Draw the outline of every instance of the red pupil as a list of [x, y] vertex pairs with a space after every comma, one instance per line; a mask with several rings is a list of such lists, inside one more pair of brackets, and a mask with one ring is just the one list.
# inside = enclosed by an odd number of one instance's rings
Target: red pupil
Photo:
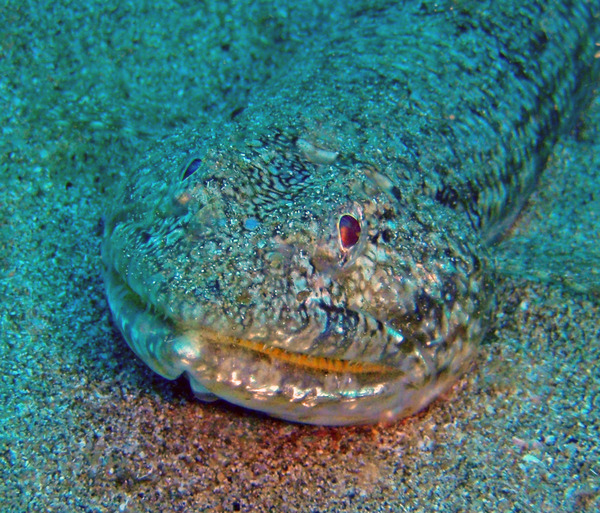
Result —
[[359, 222], [351, 215], [343, 215], [340, 219], [338, 225], [341, 244], [344, 249], [349, 249], [357, 243], [360, 235], [361, 229]]

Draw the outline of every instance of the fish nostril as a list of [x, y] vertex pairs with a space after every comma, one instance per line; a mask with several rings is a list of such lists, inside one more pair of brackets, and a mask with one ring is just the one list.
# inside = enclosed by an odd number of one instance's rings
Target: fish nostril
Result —
[[195, 158], [190, 161], [187, 164], [184, 169], [182, 177], [182, 181], [186, 179], [197, 171], [200, 167], [202, 163], [202, 160], [198, 158]]
[[338, 227], [340, 242], [343, 249], [347, 250], [354, 246], [358, 242], [361, 231], [361, 227], [359, 221], [351, 215], [347, 214], [341, 216], [338, 222]]

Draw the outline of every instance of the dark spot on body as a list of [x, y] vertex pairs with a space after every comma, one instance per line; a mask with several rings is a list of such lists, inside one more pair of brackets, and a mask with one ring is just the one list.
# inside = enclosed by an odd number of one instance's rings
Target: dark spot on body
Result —
[[455, 208], [458, 203], [459, 196], [457, 190], [449, 186], [445, 186], [436, 192], [435, 199], [442, 204], [450, 207]]
[[151, 240], [152, 236], [149, 232], [145, 231], [144, 231], [140, 233], [140, 241], [142, 244], [146, 244]]
[[381, 233], [381, 237], [384, 243], [390, 243], [393, 239], [394, 237], [392, 231], [388, 229], [384, 229]]
[[385, 220], [393, 220], [396, 216], [396, 214], [393, 209], [386, 208], [385, 209], [381, 215], [381, 218]]

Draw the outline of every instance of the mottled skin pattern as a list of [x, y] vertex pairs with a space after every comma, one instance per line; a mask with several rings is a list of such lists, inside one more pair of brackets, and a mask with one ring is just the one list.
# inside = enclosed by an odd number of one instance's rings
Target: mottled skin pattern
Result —
[[[364, 10], [324, 27], [323, 35], [307, 41], [277, 78], [255, 93], [241, 115], [175, 135], [157, 144], [130, 176], [107, 219], [103, 253], [108, 298], [116, 323], [135, 352], [155, 371], [172, 380], [185, 372], [200, 397], [215, 396], [280, 417], [301, 422], [336, 425], [390, 420], [420, 410], [466, 370], [494, 312], [493, 273], [485, 248], [514, 219], [545, 163], [556, 140], [591, 93], [598, 73], [595, 42], [600, 40], [598, 15], [591, 2], [539, 2], [410, 2]], [[338, 225], [342, 216], [351, 216], [361, 228], [356, 243], [345, 244]]]

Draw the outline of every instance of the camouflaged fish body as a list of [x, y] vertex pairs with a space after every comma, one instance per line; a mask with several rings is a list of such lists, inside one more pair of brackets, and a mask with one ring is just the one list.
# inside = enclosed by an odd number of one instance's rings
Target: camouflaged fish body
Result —
[[214, 126], [198, 127], [159, 142], [129, 179], [107, 220], [103, 252], [108, 299], [117, 325], [134, 351], [155, 371], [172, 380], [185, 372], [198, 396], [215, 396], [289, 420], [331, 425], [373, 422], [395, 418], [421, 409], [465, 371], [488, 324], [494, 300], [485, 246], [512, 221], [538, 176], [556, 139], [585, 98], [598, 71], [594, 43], [599, 34], [591, 3], [544, 2], [473, 4], [471, 8], [418, 2], [357, 13], [354, 18], [331, 25], [324, 36], [307, 42], [290, 61], [289, 67], [252, 96], [249, 106], [233, 121], [215, 120]]

